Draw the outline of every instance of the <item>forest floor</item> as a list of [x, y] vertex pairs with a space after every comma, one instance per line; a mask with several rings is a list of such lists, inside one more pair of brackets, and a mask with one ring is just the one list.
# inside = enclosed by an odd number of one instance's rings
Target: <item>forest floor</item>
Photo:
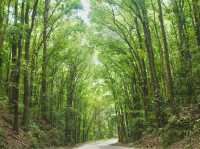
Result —
[[[117, 143], [117, 139], [103, 140], [102, 141], [90, 142], [74, 147], [62, 147], [52, 148], [48, 147], [48, 149], [163, 149], [161, 141], [159, 136], [147, 135], [146, 134], [143, 138], [136, 142], [128, 145], [125, 145]], [[8, 149], [30, 149], [31, 141], [30, 143], [31, 137], [22, 131], [24, 130], [20, 130], [20, 134], [19, 135], [15, 135], [12, 131], [12, 125], [11, 127], [12, 120], [12, 116], [9, 112], [9, 108], [3, 104], [1, 102], [0, 107], [0, 146], [3, 140], [3, 143], [8, 145]], [[183, 139], [175, 143], [168, 147], [168, 149], [200, 149], [200, 135], [196, 136], [193, 135], [192, 137], [186, 137]], [[127, 146], [131, 146], [131, 148], [129, 147]]]
[[18, 135], [15, 135], [12, 130], [12, 124], [11, 126], [12, 120], [12, 116], [9, 111], [9, 108], [0, 104], [0, 149], [3, 146], [7, 146], [8, 148], [9, 149], [24, 149], [28, 148], [30, 144], [29, 137], [27, 137], [25, 133], [20, 129]]
[[[134, 146], [140, 149], [164, 149], [164, 147], [162, 145], [160, 137], [151, 135], [147, 135], [145, 136], [139, 140], [132, 144], [130, 145], [133, 146]], [[186, 137], [179, 141], [174, 143], [166, 148], [169, 149], [200, 149], [200, 135], [196, 135], [191, 137]]]
[[[27, 133], [23, 132], [24, 131], [20, 129], [20, 131], [18, 135], [15, 135], [12, 130], [12, 114], [10, 114], [9, 109], [9, 107], [5, 104], [0, 103], [0, 149], [3, 142], [3, 146], [6, 146], [6, 148], [11, 149], [30, 149], [31, 141], [30, 143], [31, 139], [28, 135], [27, 137]], [[48, 147], [48, 149], [130, 149], [125, 145], [119, 144], [117, 139], [108, 139], [110, 140], [105, 140], [90, 142], [78, 145], [74, 147]]]

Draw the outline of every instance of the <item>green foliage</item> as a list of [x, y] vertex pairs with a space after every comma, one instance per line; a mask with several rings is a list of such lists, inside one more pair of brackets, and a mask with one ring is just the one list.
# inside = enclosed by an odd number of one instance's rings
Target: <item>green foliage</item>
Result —
[[28, 133], [28, 137], [30, 138], [31, 142], [31, 147], [37, 149], [37, 148], [41, 148], [45, 147], [48, 140], [46, 133], [42, 130], [40, 128], [36, 123], [32, 123], [31, 126], [30, 131]]
[[129, 137], [129, 142], [134, 141], [136, 141], [140, 139], [141, 138], [145, 128], [144, 127], [144, 120], [140, 118], [135, 118], [131, 124], [132, 126], [128, 129], [130, 129], [129, 132], [130, 133], [131, 133]]
[[[37, 0], [23, 1], [12, 1], [0, 0], [0, 99], [3, 105], [15, 101], [10, 112], [15, 111], [13, 120], [19, 119], [16, 123], [24, 120], [27, 113], [30, 121], [27, 132], [33, 148], [41, 148], [53, 145], [58, 146], [66, 144], [74, 144], [92, 140], [114, 137], [118, 135], [120, 142], [129, 142], [138, 140], [148, 133], [156, 133], [161, 136], [163, 145], [167, 146], [189, 135], [199, 133], [199, 117], [190, 122], [194, 115], [180, 116], [183, 112], [182, 107], [190, 107], [195, 110], [195, 105], [200, 103], [200, 91], [199, 87], [200, 81], [200, 44], [198, 40], [200, 21], [200, 7], [198, 1], [188, 0], [185, 4], [184, 0], [171, 1], [167, 0], [90, 0], [89, 10], [85, 10], [81, 0]], [[3, 142], [4, 132], [0, 128], [0, 149]], [[82, 12], [89, 13], [88, 23], [84, 20], [86, 16]], [[198, 115], [198, 111], [194, 114]]]
[[31, 127], [27, 135], [28, 139], [30, 140], [31, 148], [36, 149], [43, 148], [47, 146], [62, 146], [64, 143], [64, 134], [62, 129], [54, 128], [53, 128], [49, 130], [44, 130], [37, 125], [36, 123], [32, 123], [31, 126]]
[[197, 120], [196, 120], [193, 126], [193, 133], [198, 135], [200, 132], [200, 119], [199, 119]]
[[171, 116], [173, 117], [170, 117], [168, 124], [164, 127], [161, 134], [162, 144], [166, 147], [182, 139], [186, 136], [189, 131], [191, 131], [192, 127], [191, 128], [191, 123], [190, 119], [180, 119], [175, 116]]
[[3, 149], [8, 149], [8, 144], [6, 142], [5, 134], [4, 130], [0, 127], [0, 148]]
[[64, 137], [65, 139], [63, 132], [63, 131], [64, 130], [55, 128], [50, 130], [49, 130], [47, 134], [50, 141], [49, 144], [56, 146], [60, 146], [64, 145]]

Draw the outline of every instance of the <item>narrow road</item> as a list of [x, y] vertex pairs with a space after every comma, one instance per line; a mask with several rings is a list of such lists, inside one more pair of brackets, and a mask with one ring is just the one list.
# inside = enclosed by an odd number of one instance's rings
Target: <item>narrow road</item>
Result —
[[81, 146], [74, 148], [75, 149], [132, 149], [130, 148], [119, 146], [116, 145], [117, 141], [117, 139], [111, 139], [109, 140], [103, 141], [99, 141], [87, 144], [85, 144]]

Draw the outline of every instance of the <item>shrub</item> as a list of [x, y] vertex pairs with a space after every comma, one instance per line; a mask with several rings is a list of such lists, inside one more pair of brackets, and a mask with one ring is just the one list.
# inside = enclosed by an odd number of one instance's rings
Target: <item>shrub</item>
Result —
[[161, 141], [164, 147], [166, 147], [182, 139], [186, 136], [188, 131], [191, 130], [190, 120], [186, 119], [177, 119], [177, 117], [176, 116], [172, 116], [169, 120], [168, 124], [162, 129], [161, 137]]
[[7, 149], [8, 148], [7, 145], [5, 138], [5, 133], [3, 129], [1, 127], [0, 130], [0, 149]]
[[129, 135], [130, 140], [129, 138], [129, 140], [131, 141], [135, 141], [141, 138], [144, 131], [144, 120], [140, 118], [138, 118], [134, 120], [133, 121], [129, 131], [132, 133]]
[[55, 128], [52, 129], [47, 132], [47, 135], [49, 139], [48, 138], [49, 145], [60, 146], [64, 144], [64, 134], [62, 130], [59, 130]]
[[32, 125], [31, 125], [29, 133], [28, 132], [31, 141], [32, 147], [32, 148], [36, 149], [37, 148], [41, 148], [45, 147], [48, 143], [49, 142], [47, 136], [45, 132], [41, 129], [40, 128], [36, 123], [32, 123]]

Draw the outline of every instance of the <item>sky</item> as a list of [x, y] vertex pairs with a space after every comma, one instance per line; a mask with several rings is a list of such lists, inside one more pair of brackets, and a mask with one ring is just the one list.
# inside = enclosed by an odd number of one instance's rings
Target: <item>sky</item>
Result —
[[[89, 0], [80, 0], [82, 4], [83, 8], [83, 9], [78, 12], [80, 14], [78, 14], [88, 25], [90, 21], [89, 18], [90, 8], [90, 4]], [[164, 0], [165, 4], [169, 3], [169, 0]]]
[[91, 20], [89, 20], [90, 6], [89, 0], [81, 0], [81, 1], [83, 8], [83, 9], [79, 11], [79, 15], [85, 22], [89, 24], [89, 21]]
[[[85, 23], [89, 25], [90, 23], [89, 14], [91, 9], [90, 8], [90, 4], [89, 0], [81, 0], [81, 1], [83, 8], [83, 9], [78, 12], [80, 17], [85, 21]], [[102, 63], [99, 61], [97, 54], [98, 55], [95, 51], [92, 58], [92, 64], [93, 62], [96, 66], [97, 65]]]

